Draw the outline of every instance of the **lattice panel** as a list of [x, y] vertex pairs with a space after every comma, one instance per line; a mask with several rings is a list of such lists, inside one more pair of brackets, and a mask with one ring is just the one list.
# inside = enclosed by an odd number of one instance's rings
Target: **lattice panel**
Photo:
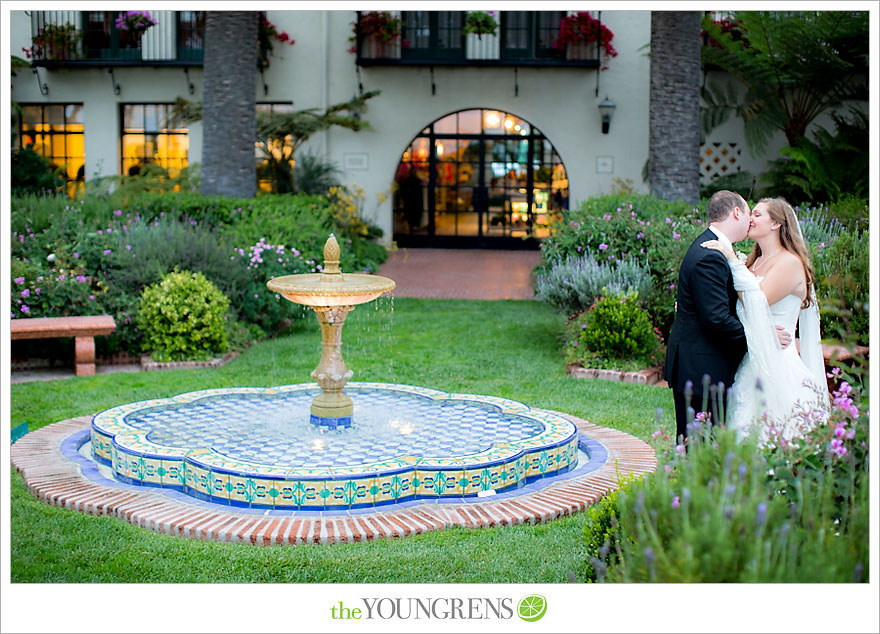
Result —
[[738, 172], [741, 168], [741, 158], [742, 148], [738, 142], [711, 142], [700, 147], [700, 163], [701, 183], [705, 184], [719, 177]]

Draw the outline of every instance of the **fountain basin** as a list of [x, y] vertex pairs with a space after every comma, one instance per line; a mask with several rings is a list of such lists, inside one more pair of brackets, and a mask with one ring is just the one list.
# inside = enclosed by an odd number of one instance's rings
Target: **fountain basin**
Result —
[[309, 401], [321, 389], [314, 383], [265, 388], [228, 388], [193, 392], [169, 398], [122, 405], [98, 414], [91, 421], [91, 450], [94, 461], [110, 466], [115, 478], [128, 484], [172, 488], [199, 499], [230, 506], [298, 510], [326, 510], [380, 506], [427, 498], [449, 499], [478, 496], [519, 488], [537, 479], [570, 471], [577, 466], [578, 431], [571, 422], [553, 413], [533, 410], [524, 404], [495, 397], [448, 393], [421, 387], [379, 383], [350, 383], [345, 390], [357, 405], [360, 413], [350, 429], [336, 430], [315, 427], [308, 422]]
[[325, 307], [352, 306], [372, 301], [384, 293], [394, 289], [396, 283], [388, 278], [376, 275], [364, 274], [340, 273], [333, 275], [323, 273], [290, 275], [274, 278], [267, 283], [267, 287], [292, 302], [311, 307]]

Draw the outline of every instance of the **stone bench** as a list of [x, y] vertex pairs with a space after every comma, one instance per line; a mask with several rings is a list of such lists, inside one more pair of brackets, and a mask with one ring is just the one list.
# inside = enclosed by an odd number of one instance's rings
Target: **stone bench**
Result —
[[77, 376], [90, 376], [95, 374], [95, 351], [94, 336], [107, 335], [115, 331], [116, 323], [110, 315], [58, 317], [11, 319], [11, 340], [71, 337], [75, 337], [75, 371]]

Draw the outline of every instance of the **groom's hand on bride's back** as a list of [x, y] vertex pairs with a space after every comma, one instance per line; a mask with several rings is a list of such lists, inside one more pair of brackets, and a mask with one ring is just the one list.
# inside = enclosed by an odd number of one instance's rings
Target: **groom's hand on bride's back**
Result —
[[790, 345], [792, 341], [792, 336], [784, 327], [777, 325], [775, 327], [781, 348], [784, 349]]

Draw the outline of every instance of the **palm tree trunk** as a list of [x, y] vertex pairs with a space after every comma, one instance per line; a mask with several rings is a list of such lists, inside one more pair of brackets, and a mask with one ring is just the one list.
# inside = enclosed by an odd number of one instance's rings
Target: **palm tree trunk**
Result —
[[201, 192], [206, 195], [250, 198], [256, 196], [256, 177], [254, 147], [256, 136], [256, 84], [258, 27], [258, 13], [251, 11], [208, 11], [205, 23], [204, 83], [203, 92], [203, 130]]
[[667, 201], [682, 200], [692, 204], [698, 203], [700, 196], [699, 179], [701, 52], [701, 16], [699, 12], [682, 11], [678, 12], [652, 12], [650, 55], [649, 157], [648, 173], [651, 193]]

